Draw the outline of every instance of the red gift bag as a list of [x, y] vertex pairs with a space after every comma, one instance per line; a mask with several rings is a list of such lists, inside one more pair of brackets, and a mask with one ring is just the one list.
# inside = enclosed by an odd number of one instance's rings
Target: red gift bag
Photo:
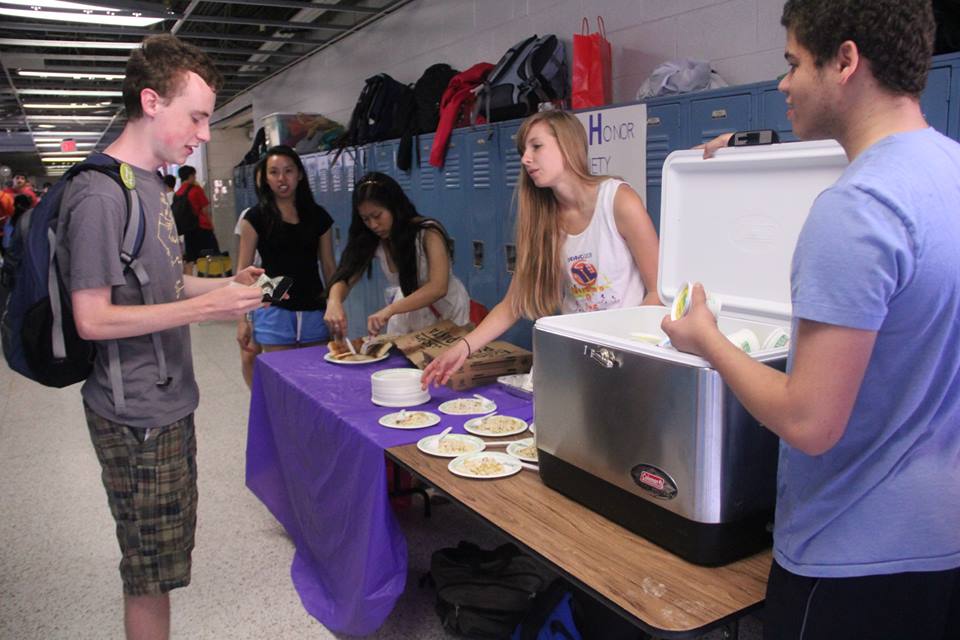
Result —
[[583, 17], [581, 34], [574, 34], [573, 42], [572, 106], [575, 109], [602, 106], [612, 102], [612, 65], [611, 46], [605, 35], [605, 27], [602, 17], [597, 17], [598, 32], [588, 34], [589, 26], [588, 19]]

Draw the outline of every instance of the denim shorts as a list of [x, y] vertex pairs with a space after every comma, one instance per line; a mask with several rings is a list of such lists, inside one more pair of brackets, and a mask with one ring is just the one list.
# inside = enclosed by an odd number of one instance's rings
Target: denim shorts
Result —
[[102, 478], [111, 512], [116, 522], [116, 533], [121, 551], [120, 571], [126, 595], [158, 595], [189, 584], [196, 523], [197, 495], [196, 444], [192, 414], [169, 425], [147, 430], [115, 423], [96, 414], [85, 404], [85, 412], [92, 441], [102, 468]]
[[253, 324], [255, 341], [262, 345], [293, 345], [328, 341], [330, 336], [329, 332], [323, 318], [324, 311], [292, 311], [271, 306], [255, 310]]

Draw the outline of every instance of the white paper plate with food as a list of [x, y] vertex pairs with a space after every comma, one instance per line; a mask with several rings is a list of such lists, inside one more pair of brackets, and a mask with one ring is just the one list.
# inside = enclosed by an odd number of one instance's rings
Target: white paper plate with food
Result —
[[467, 454], [483, 451], [486, 446], [482, 439], [470, 435], [449, 433], [443, 438], [443, 442], [439, 442], [442, 435], [436, 434], [424, 437], [416, 443], [419, 450], [430, 455], [441, 457], [455, 458]]
[[506, 449], [507, 454], [515, 457], [527, 462], [538, 463], [538, 456], [534, 438], [526, 438], [509, 443]]
[[497, 407], [496, 403], [491, 400], [484, 398], [460, 398], [443, 402], [439, 407], [440, 412], [450, 415], [460, 415], [483, 414], [495, 411]]
[[362, 354], [354, 354], [350, 353], [337, 355], [327, 352], [324, 356], [324, 360], [335, 364], [348, 365], [360, 365], [369, 364], [381, 361], [387, 358], [389, 354], [385, 354], [377, 356]]
[[440, 416], [434, 413], [426, 411], [400, 411], [385, 415], [378, 420], [379, 424], [385, 427], [399, 429], [418, 429], [432, 426], [440, 423]]
[[464, 425], [464, 429], [474, 435], [490, 437], [498, 437], [515, 435], [526, 430], [528, 426], [524, 420], [515, 417], [503, 415], [493, 415], [495, 416], [473, 418], [467, 421]]
[[521, 462], [515, 458], [504, 453], [496, 452], [481, 451], [460, 456], [450, 461], [448, 469], [454, 474], [462, 477], [480, 479], [492, 479], [506, 477], [516, 474], [522, 469]]

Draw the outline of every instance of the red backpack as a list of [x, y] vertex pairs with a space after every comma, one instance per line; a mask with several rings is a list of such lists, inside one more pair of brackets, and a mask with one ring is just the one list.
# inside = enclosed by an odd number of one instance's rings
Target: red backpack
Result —
[[476, 97], [474, 89], [482, 85], [488, 74], [494, 68], [491, 63], [481, 62], [452, 77], [440, 101], [440, 116], [430, 155], [430, 165], [439, 168], [443, 166], [447, 147], [452, 130], [456, 127], [470, 125], [470, 116]]

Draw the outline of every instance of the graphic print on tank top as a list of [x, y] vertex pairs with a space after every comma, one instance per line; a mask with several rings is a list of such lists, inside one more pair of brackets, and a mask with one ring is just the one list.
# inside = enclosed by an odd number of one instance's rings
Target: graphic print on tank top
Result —
[[622, 301], [616, 294], [609, 279], [600, 273], [595, 263], [593, 250], [585, 253], [567, 257], [569, 282], [567, 289], [567, 294], [577, 313], [619, 307]]

